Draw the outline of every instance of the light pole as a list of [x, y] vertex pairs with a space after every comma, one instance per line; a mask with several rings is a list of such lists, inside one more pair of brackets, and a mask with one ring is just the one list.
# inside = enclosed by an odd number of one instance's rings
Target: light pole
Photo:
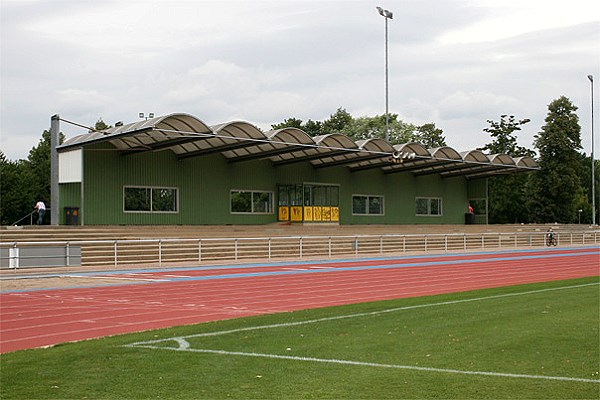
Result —
[[591, 142], [591, 158], [592, 168], [591, 172], [592, 184], [591, 188], [592, 196], [592, 224], [595, 225], [596, 223], [596, 218], [595, 195], [595, 173], [594, 150], [594, 109], [593, 76], [591, 74], [587, 76], [590, 82], [591, 88], [591, 135], [592, 133]]
[[385, 20], [385, 97], [386, 101], [385, 128], [385, 140], [389, 142], [389, 99], [388, 62], [388, 19], [393, 19], [393, 13], [380, 7], [376, 7], [379, 13]]

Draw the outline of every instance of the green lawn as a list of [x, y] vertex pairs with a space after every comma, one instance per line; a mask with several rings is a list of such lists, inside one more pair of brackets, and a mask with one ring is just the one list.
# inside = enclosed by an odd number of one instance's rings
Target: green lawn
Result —
[[231, 320], [120, 336], [1, 355], [0, 397], [4, 399], [71, 398], [109, 399], [174, 398], [366, 398], [473, 398], [598, 399], [600, 391], [599, 368], [600, 361], [599, 336], [600, 295], [598, 277], [574, 280], [346, 306]]

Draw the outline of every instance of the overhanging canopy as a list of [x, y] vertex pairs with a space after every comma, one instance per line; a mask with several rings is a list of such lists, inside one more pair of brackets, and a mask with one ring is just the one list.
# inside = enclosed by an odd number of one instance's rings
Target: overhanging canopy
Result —
[[189, 114], [177, 113], [115, 127], [102, 131], [94, 131], [69, 139], [58, 147], [59, 152], [103, 142], [109, 143], [124, 156], [134, 153], [170, 150], [179, 160], [219, 153], [231, 163], [257, 159], [268, 159], [276, 166], [309, 161], [314, 168], [326, 168], [336, 166], [345, 166], [354, 172], [376, 168], [386, 173], [410, 172], [415, 175], [438, 174], [443, 177], [464, 176], [468, 178], [484, 177], [539, 169], [537, 163], [530, 157], [513, 158], [505, 154], [486, 155], [476, 149], [460, 153], [448, 146], [428, 150], [418, 143], [407, 143], [393, 146], [384, 140], [376, 138], [355, 142], [346, 135], [339, 133], [313, 137], [296, 128], [285, 128], [264, 133], [253, 124], [243, 121], [234, 121], [212, 126]]

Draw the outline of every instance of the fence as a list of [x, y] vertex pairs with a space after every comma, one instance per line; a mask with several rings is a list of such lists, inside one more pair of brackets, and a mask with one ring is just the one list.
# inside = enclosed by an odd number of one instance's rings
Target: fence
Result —
[[[66, 267], [114, 268], [127, 266], [162, 267], [194, 265], [211, 262], [235, 262], [257, 260], [300, 259], [379, 256], [413, 253], [434, 253], [518, 248], [540, 248], [546, 246], [546, 236], [544, 232], [519, 232], [515, 233], [441, 234], [401, 235], [395, 234], [336, 236], [310, 236], [243, 238], [161, 239], [73, 241], [49, 242], [0, 242], [0, 269], [40, 268], [61, 266]], [[557, 244], [561, 246], [575, 246], [600, 244], [600, 230], [556, 233]]]

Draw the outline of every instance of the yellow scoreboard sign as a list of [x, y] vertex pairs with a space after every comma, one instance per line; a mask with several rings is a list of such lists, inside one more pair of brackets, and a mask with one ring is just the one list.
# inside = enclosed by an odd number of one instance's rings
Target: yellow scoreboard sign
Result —
[[335, 222], [339, 222], [339, 207], [331, 207], [331, 221]]
[[304, 207], [298, 206], [292, 206], [291, 209], [291, 221], [294, 222], [301, 222], [303, 219], [303, 215], [302, 208]]
[[305, 206], [307, 207], [304, 207], [304, 221], [308, 221], [309, 222], [313, 221], [313, 207], [309, 206]]
[[278, 210], [278, 220], [281, 221], [288, 221], [290, 216], [289, 215], [289, 207], [285, 206], [280, 206]]

